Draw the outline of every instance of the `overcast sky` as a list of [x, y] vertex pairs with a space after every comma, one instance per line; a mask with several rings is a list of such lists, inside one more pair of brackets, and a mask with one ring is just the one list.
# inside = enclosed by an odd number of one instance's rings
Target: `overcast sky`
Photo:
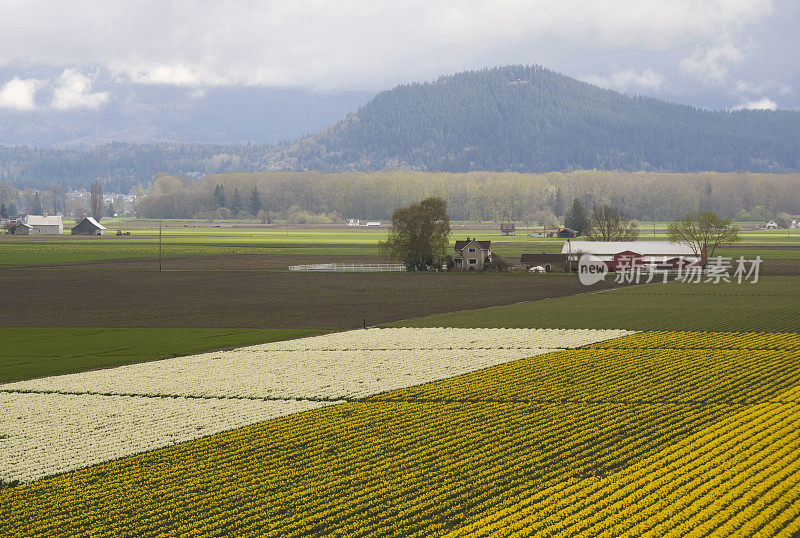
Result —
[[428, 80], [461, 70], [516, 63], [537, 64], [601, 86], [711, 108], [800, 108], [800, 2], [791, 0], [597, 0], [500, 1], [372, 0], [198, 1], [0, 0], [0, 107], [19, 111], [104, 108], [114, 94], [115, 85], [174, 85], [186, 88], [187, 95], [200, 99], [208, 88], [223, 86], [295, 87], [320, 92], [387, 89], [399, 83]]

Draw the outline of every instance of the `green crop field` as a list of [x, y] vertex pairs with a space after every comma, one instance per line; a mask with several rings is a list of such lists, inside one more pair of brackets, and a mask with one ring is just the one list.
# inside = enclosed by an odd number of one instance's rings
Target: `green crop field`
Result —
[[16, 328], [0, 327], [0, 339], [3, 343], [0, 358], [0, 383], [148, 361], [208, 351], [302, 337], [321, 332], [308, 329], [172, 329], [44, 328]]
[[[195, 256], [243, 254], [278, 254], [324, 256], [344, 255], [351, 256], [378, 256], [377, 242], [387, 237], [387, 229], [330, 227], [324, 228], [311, 228], [274, 225], [270, 228], [258, 227], [215, 227], [170, 221], [168, 226], [164, 227], [161, 242], [161, 254], [165, 259]], [[130, 236], [115, 236], [93, 237], [65, 235], [32, 237], [0, 235], [0, 265], [49, 265], [65, 263], [136, 258], [157, 258], [159, 254], [158, 228], [151, 222], [136, 222]], [[523, 253], [560, 253], [565, 240], [553, 238], [532, 238], [522, 228], [516, 236], [502, 236], [495, 225], [453, 225], [452, 241], [470, 236], [492, 241], [496, 253], [509, 260], [515, 260]], [[764, 258], [800, 259], [800, 233], [787, 235], [785, 230], [760, 230], [742, 233], [742, 243], [731, 247], [721, 247], [716, 254], [733, 257], [744, 256], [750, 258], [760, 254]], [[667, 240], [663, 230], [654, 235], [648, 235], [644, 229], [641, 240]], [[577, 246], [584, 239], [580, 238], [573, 241]]]
[[395, 322], [387, 326], [420, 327], [468, 327], [545, 328], [620, 328], [635, 330], [679, 330], [793, 332], [800, 332], [800, 277], [763, 277], [756, 283], [709, 283], [693, 284], [674, 282], [666, 284], [656, 283], [606, 291], [452, 313]]

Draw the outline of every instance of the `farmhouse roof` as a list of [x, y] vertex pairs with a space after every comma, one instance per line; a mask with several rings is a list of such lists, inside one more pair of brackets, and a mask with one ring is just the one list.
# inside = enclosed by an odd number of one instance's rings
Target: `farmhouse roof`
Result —
[[491, 241], [464, 240], [457, 240], [455, 243], [455, 250], [463, 250], [468, 244], [473, 243], [477, 244], [481, 249], [485, 250], [489, 250], [491, 246]]
[[62, 224], [62, 217], [57, 215], [55, 216], [27, 215], [26, 220], [27, 224], [34, 226], [42, 226], [53, 225], [58, 226]]
[[[664, 255], [673, 256], [679, 256], [684, 255], [691, 256], [695, 256], [694, 251], [689, 246], [677, 243], [652, 241], [622, 242], [579, 241], [571, 243], [571, 251], [573, 254], [580, 253], [586, 253], [598, 255], [612, 255], [624, 252], [629, 251], [645, 256], [660, 256]], [[568, 254], [570, 251], [570, 245], [566, 242], [562, 249], [562, 254]]]
[[92, 225], [99, 229], [103, 230], [107, 230], [107, 228], [96, 221], [93, 217], [88, 216], [84, 218], [86, 219], [85, 220], [89, 221]]

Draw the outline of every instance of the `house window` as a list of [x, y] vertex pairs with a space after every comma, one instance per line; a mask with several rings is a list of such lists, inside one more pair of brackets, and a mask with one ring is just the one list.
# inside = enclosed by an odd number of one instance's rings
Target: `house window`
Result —
[[475, 248], [471, 248], [468, 250], [471, 254], [472, 253], [476, 252], [476, 249]]
[[472, 258], [474, 259], [468, 259], [469, 264], [477, 264], [477, 259]]

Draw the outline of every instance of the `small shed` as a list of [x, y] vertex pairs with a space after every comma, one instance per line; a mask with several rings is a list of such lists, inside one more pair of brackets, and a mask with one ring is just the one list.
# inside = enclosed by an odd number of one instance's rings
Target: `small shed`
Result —
[[33, 235], [34, 231], [33, 226], [25, 223], [17, 223], [12, 230], [13, 235]]
[[569, 228], [563, 228], [558, 231], [557, 236], [557, 237], [562, 238], [573, 238], [577, 237], [578, 233], [576, 230]]
[[567, 270], [567, 256], [563, 254], [521, 254], [520, 263], [526, 270], [530, 270], [533, 267], [542, 266], [545, 270], [545, 272], [563, 272]]
[[102, 235], [106, 235], [107, 228], [100, 224], [92, 217], [85, 217], [84, 219], [71, 229], [71, 235], [89, 235], [93, 236]]
[[515, 223], [501, 223], [500, 229], [501, 235], [506, 236], [515, 236], [516, 234]]

